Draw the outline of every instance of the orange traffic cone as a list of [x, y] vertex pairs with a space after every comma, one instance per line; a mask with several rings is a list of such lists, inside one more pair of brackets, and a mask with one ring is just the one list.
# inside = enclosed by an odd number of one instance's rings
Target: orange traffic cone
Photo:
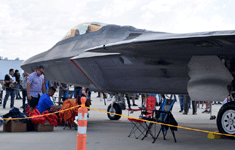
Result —
[[78, 125], [77, 132], [78, 130], [77, 137], [77, 143], [76, 150], [86, 150], [86, 138], [87, 122], [87, 113], [88, 111], [86, 107], [85, 109], [85, 105], [86, 99], [85, 97], [81, 97], [81, 106], [78, 110], [78, 116], [75, 117], [75, 121], [74, 122]]

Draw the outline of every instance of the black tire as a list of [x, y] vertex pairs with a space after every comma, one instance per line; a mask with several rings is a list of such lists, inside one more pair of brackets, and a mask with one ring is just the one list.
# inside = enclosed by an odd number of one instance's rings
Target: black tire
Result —
[[[220, 109], [217, 116], [217, 127], [220, 133], [231, 134], [231, 135], [235, 135], [235, 102], [231, 102], [224, 104]], [[228, 137], [230, 137], [229, 135]]]
[[[115, 111], [111, 112], [110, 108], [111, 110], [111, 104], [108, 106], [107, 111], [112, 113], [120, 114], [121, 115], [122, 114], [122, 110], [119, 104], [114, 103], [113, 106], [114, 110]], [[118, 120], [122, 117], [121, 116], [117, 115], [115, 115], [107, 113], [108, 118], [111, 120]]]

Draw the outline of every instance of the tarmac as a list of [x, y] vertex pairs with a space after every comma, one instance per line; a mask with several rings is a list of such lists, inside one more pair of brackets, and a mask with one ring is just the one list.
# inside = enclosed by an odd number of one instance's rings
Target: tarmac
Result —
[[[177, 141], [177, 143], [175, 143], [170, 131], [168, 131], [167, 140], [163, 140], [162, 133], [154, 144], [150, 135], [143, 140], [140, 138], [136, 140], [134, 136], [128, 137], [131, 129], [131, 123], [124, 117], [117, 121], [113, 121], [109, 120], [106, 113], [90, 110], [90, 116], [88, 119], [87, 136], [86, 149], [89, 150], [141, 150], [145, 149], [150, 150], [166, 150], [170, 149], [177, 150], [191, 150], [205, 149], [210, 150], [230, 149], [234, 149], [235, 145], [233, 139], [224, 138], [220, 139], [208, 139], [207, 137], [208, 133], [187, 130], [185, 129], [179, 129], [175, 132]], [[77, 131], [73, 128], [66, 128], [64, 131], [63, 126], [56, 126], [53, 132], [38, 132], [34, 131], [30, 132], [20, 132], [16, 133], [12, 132], [3, 132], [0, 126], [0, 150], [39, 150], [43, 149], [54, 150], [75, 150], [77, 141]], [[188, 115], [184, 115], [179, 112], [180, 108], [178, 100], [174, 105], [172, 112], [180, 127], [181, 126], [210, 131], [217, 131], [216, 120], [210, 120], [210, 114], [203, 114], [204, 109], [199, 108], [196, 115], [192, 115], [192, 111], [190, 108]], [[106, 111], [108, 106], [112, 101], [107, 102], [106, 107], [103, 101], [96, 97], [98, 93], [92, 93], [92, 103], [91, 107], [97, 109]], [[0, 114], [4, 114], [10, 111], [10, 99], [9, 99], [5, 110], [0, 105]], [[217, 115], [218, 111], [222, 105], [212, 105], [212, 115]], [[15, 107], [19, 108], [22, 104], [22, 100], [15, 100]], [[135, 112], [130, 116], [138, 118], [140, 112]], [[123, 109], [123, 115], [128, 115], [128, 111]], [[135, 101], [137, 105], [140, 105], [141, 101], [140, 99]], [[160, 130], [160, 125], [156, 125], [156, 130]], [[136, 106], [132, 108], [139, 108]]]

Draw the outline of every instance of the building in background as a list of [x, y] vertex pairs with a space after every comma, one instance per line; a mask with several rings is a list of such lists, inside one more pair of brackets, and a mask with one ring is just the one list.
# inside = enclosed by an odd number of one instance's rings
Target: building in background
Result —
[[23, 60], [19, 60], [19, 58], [17, 58], [14, 60], [8, 60], [8, 58], [4, 58], [0, 56], [0, 81], [3, 81], [6, 74], [9, 74], [9, 69], [11, 69], [11, 68], [15, 70], [16, 70], [17, 68], [22, 76], [23, 71], [20, 66], [21, 66], [21, 65], [23, 62]]

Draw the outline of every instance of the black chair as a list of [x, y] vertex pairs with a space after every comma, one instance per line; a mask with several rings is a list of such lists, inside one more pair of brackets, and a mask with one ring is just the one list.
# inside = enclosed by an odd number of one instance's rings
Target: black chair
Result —
[[161, 127], [157, 135], [154, 139], [153, 144], [156, 141], [162, 131], [164, 139], [165, 140], [166, 138], [164, 137], [166, 137], [168, 129], [170, 128], [171, 131], [175, 142], [176, 142], [175, 134], [174, 131], [177, 131], [177, 127], [174, 127], [165, 125], [163, 124], [170, 124], [176, 126], [178, 126], [178, 124], [176, 120], [174, 118], [171, 112], [171, 111], [176, 100], [176, 98], [172, 99], [164, 99], [164, 100], [161, 106], [160, 110], [156, 110], [155, 112], [156, 122], [163, 123], [165, 123], [160, 125], [162, 126]]
[[[176, 100], [176, 96], [175, 95], [171, 95], [170, 99], [168, 99], [164, 98], [163, 101], [160, 106], [159, 110], [154, 110], [155, 114], [155, 116], [151, 118], [142, 117], [142, 119], [150, 121], [158, 122], [168, 124], [172, 124], [177, 125], [177, 123], [171, 113], [171, 111]], [[146, 121], [146, 126], [147, 128], [146, 133], [142, 139], [142, 140], [146, 138], [149, 133], [154, 140], [152, 143], [154, 143], [158, 137], [160, 133], [161, 132], [159, 132], [157, 136], [155, 137], [152, 132], [152, 128], [155, 123], [147, 122]], [[164, 140], [169, 126], [163, 125], [161, 125], [161, 127], [160, 131], [161, 131], [163, 132]], [[170, 127], [170, 128], [172, 131], [173, 136], [176, 142], [174, 131], [178, 129], [176, 128]]]

